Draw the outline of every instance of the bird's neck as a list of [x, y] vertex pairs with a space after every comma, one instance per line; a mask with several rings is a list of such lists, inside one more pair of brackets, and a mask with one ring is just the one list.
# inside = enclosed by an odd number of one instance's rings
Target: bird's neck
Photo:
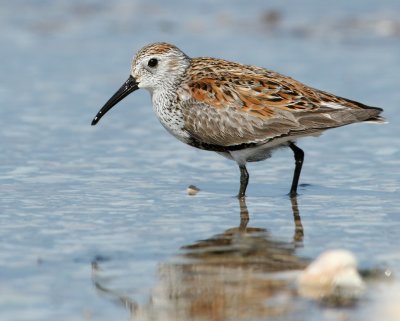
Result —
[[165, 88], [158, 89], [151, 92], [152, 101], [153, 105], [154, 112], [159, 116], [160, 114], [164, 114], [166, 112], [173, 112], [177, 107], [178, 96], [177, 95], [176, 89], [172, 88], [165, 87]]
[[153, 109], [157, 117], [161, 123], [170, 133], [181, 141], [186, 142], [188, 137], [188, 133], [184, 129], [184, 121], [181, 106], [179, 102], [178, 95], [174, 89], [167, 89], [163, 90], [156, 90], [152, 92], [152, 97]]

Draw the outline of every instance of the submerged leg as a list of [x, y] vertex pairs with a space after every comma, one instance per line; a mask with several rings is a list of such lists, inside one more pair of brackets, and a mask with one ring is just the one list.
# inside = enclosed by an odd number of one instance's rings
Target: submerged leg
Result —
[[295, 167], [293, 179], [290, 191], [290, 196], [292, 197], [297, 195], [297, 189], [300, 175], [304, 158], [304, 154], [303, 150], [298, 147], [293, 143], [292, 142], [288, 145], [292, 150], [294, 153], [295, 163]]
[[293, 237], [293, 241], [294, 241], [296, 247], [303, 247], [304, 231], [301, 220], [300, 213], [298, 206], [297, 197], [295, 196], [290, 197], [291, 202], [292, 210], [295, 226], [295, 232]]
[[249, 175], [245, 165], [239, 165], [240, 173], [240, 189], [239, 191], [238, 198], [242, 198], [245, 197], [245, 194], [249, 179]]
[[248, 224], [249, 220], [249, 213], [247, 208], [246, 201], [244, 197], [240, 198], [239, 197], [240, 213], [240, 222], [239, 231], [242, 232], [246, 232], [246, 228]]

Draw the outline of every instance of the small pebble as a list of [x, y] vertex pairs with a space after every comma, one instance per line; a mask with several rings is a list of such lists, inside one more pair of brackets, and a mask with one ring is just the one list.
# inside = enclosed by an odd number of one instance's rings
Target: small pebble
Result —
[[200, 189], [193, 185], [189, 185], [191, 186], [188, 186], [187, 191], [188, 195], [192, 196], [197, 194], [200, 190]]

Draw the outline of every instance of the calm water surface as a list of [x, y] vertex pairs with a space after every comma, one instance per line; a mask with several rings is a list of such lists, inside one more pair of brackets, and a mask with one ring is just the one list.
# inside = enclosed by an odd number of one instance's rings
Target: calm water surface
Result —
[[[0, 121], [0, 320], [226, 320], [344, 320], [376, 320], [374, 308], [390, 285], [370, 283], [364, 298], [353, 308], [326, 307], [296, 296], [290, 271], [300, 269], [325, 249], [342, 248], [353, 250], [363, 269], [388, 268], [400, 276], [400, 187], [400, 116], [396, 111], [400, 101], [400, 4], [396, 1], [338, 1], [329, 5], [316, 1], [268, 3], [264, 1], [219, 3], [194, 1], [185, 5], [174, 1], [167, 5], [160, 1], [20, 1], [3, 3], [0, 13], [0, 29], [2, 69], [0, 87], [1, 116]], [[131, 56], [144, 44], [159, 40], [174, 42], [191, 56], [215, 56], [268, 67], [320, 88], [385, 109], [386, 125], [361, 124], [330, 131], [319, 138], [307, 138], [298, 143], [306, 155], [297, 205], [286, 196], [290, 186], [294, 162], [291, 150], [277, 151], [269, 161], [249, 165], [250, 179], [247, 202], [240, 204], [234, 196], [237, 192], [239, 172], [235, 164], [215, 154], [196, 150], [182, 144], [166, 133], [153, 114], [148, 93], [139, 91], [122, 102], [95, 127], [90, 126], [91, 118], [128, 76]], [[194, 197], [187, 195], [186, 188], [193, 183], [202, 190]], [[247, 214], [250, 219], [245, 230], [243, 219]]]

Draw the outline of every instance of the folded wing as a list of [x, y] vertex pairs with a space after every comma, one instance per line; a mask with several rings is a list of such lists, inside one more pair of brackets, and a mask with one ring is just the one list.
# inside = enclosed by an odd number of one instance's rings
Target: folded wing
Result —
[[187, 90], [191, 98], [185, 101], [183, 110], [185, 121], [185, 129], [192, 135], [205, 143], [226, 146], [248, 143], [263, 143], [284, 136], [316, 134], [326, 129], [367, 120], [380, 121], [379, 114], [382, 110], [311, 88], [290, 78], [265, 69], [231, 63], [227, 63], [226, 69], [213, 70], [213, 69], [204, 70], [193, 64], [194, 68], [191, 73], [196, 75], [187, 82]]

